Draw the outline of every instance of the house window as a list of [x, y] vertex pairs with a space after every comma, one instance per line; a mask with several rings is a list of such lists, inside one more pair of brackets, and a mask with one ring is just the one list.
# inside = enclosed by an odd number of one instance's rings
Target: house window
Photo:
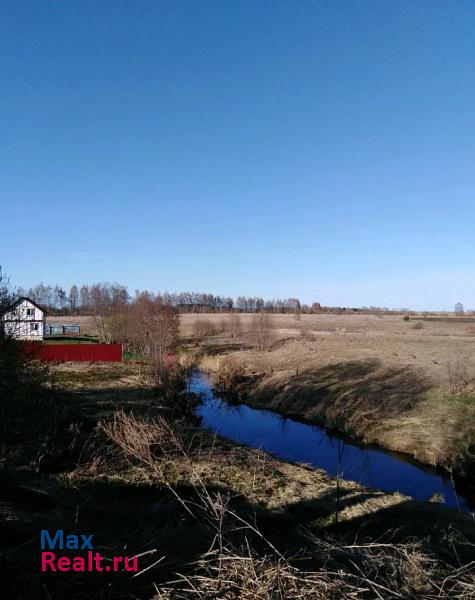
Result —
[[38, 331], [38, 323], [30, 323], [30, 331]]
[[27, 308], [27, 316], [32, 316], [33, 314], [34, 309], [30, 308]]

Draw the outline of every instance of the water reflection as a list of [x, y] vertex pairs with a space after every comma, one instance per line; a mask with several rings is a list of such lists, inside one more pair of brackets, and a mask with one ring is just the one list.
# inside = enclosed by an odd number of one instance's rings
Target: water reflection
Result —
[[389, 492], [396, 491], [423, 500], [428, 500], [435, 494], [441, 494], [447, 506], [457, 508], [459, 503], [462, 510], [469, 511], [469, 502], [462, 496], [457, 494], [450, 480], [432, 470], [410, 462], [399, 456], [371, 447], [348, 441], [319, 426], [301, 423], [269, 411], [253, 409], [245, 405], [227, 402], [214, 395], [210, 381], [203, 373], [196, 371], [191, 382], [191, 392], [202, 394], [203, 402], [195, 411], [202, 419], [203, 425], [230, 439], [271, 453], [283, 459], [309, 464], [313, 467], [324, 469], [328, 474], [356, 481], [368, 487], [376, 488]]

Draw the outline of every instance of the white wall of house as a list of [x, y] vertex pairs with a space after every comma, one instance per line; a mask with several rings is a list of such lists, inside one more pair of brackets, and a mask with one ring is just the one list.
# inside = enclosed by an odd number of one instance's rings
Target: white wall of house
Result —
[[6, 335], [21, 339], [35, 340], [39, 340], [43, 339], [46, 319], [46, 315], [44, 311], [37, 307], [32, 302], [25, 298], [15, 305], [7, 312], [2, 317], [4, 331]]

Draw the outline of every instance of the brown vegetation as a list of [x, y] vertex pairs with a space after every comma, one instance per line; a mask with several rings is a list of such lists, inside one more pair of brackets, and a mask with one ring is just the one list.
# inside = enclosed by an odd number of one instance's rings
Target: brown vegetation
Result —
[[466, 394], [474, 393], [475, 389], [475, 358], [470, 354], [461, 352], [454, 357], [450, 357], [448, 365], [448, 376], [450, 387], [450, 392], [459, 396]]
[[261, 351], [269, 349], [273, 339], [272, 332], [272, 323], [270, 315], [264, 313], [260, 313], [252, 317], [251, 328], [251, 332], [254, 342], [255, 348]]
[[[155, 386], [140, 373], [140, 365], [62, 365], [55, 366], [55, 385], [61, 389], [61, 401], [69, 413], [67, 444], [50, 448], [49, 460], [38, 460], [39, 475], [24, 469], [13, 474], [0, 471], [0, 506], [7, 519], [0, 523], [1, 578], [5, 597], [32, 600], [39, 598], [90, 598], [113, 597], [158, 598], [316, 598], [434, 598], [471, 598], [475, 583], [471, 559], [475, 535], [470, 518], [436, 505], [412, 501], [402, 496], [368, 490], [340, 479], [338, 507], [335, 481], [321, 472], [276, 460], [262, 452], [232, 444], [199, 429], [174, 399], [158, 394]], [[89, 531], [104, 555], [138, 555], [141, 574], [137, 577], [78, 574], [74, 577], [39, 577], [37, 566], [39, 528]], [[337, 507], [340, 513], [337, 524], [334, 517]]]
[[[465, 325], [452, 319], [445, 321], [426, 321], [417, 329], [397, 316], [374, 317], [367, 315], [304, 315], [299, 322], [291, 315], [270, 315], [273, 344], [270, 351], [255, 351], [254, 315], [241, 315], [242, 327], [239, 343], [226, 332], [201, 340], [201, 350], [221, 360], [226, 357], [245, 368], [239, 389], [241, 399], [260, 408], [267, 408], [300, 418], [322, 422], [387, 448], [407, 453], [425, 463], [459, 469], [467, 475], [475, 464], [475, 395], [473, 381], [475, 374], [475, 340], [465, 329]], [[199, 315], [181, 315], [181, 329], [184, 335]], [[217, 373], [218, 368], [202, 358], [206, 371]]]
[[228, 322], [229, 332], [231, 338], [238, 338], [242, 333], [242, 322], [239, 313], [234, 312], [229, 314], [228, 318]]
[[196, 320], [193, 326], [193, 336], [200, 338], [215, 335], [218, 330], [217, 324], [213, 323], [210, 319], [205, 318]]

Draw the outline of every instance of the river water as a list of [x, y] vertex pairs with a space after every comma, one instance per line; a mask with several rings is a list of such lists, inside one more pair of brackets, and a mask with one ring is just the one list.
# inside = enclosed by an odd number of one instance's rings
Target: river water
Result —
[[397, 491], [420, 500], [429, 500], [435, 493], [450, 507], [472, 512], [475, 510], [475, 503], [454, 486], [451, 480], [432, 469], [413, 462], [402, 456], [337, 436], [323, 427], [299, 422], [265, 410], [254, 409], [244, 404], [231, 403], [218, 397], [213, 390], [212, 383], [204, 373], [196, 369], [191, 380], [191, 391], [201, 396], [202, 402], [196, 409], [202, 425], [233, 441], [266, 451], [281, 459], [308, 464], [315, 468], [321, 468], [334, 477], [339, 472], [342, 478], [355, 481], [365, 486], [389, 492]]

